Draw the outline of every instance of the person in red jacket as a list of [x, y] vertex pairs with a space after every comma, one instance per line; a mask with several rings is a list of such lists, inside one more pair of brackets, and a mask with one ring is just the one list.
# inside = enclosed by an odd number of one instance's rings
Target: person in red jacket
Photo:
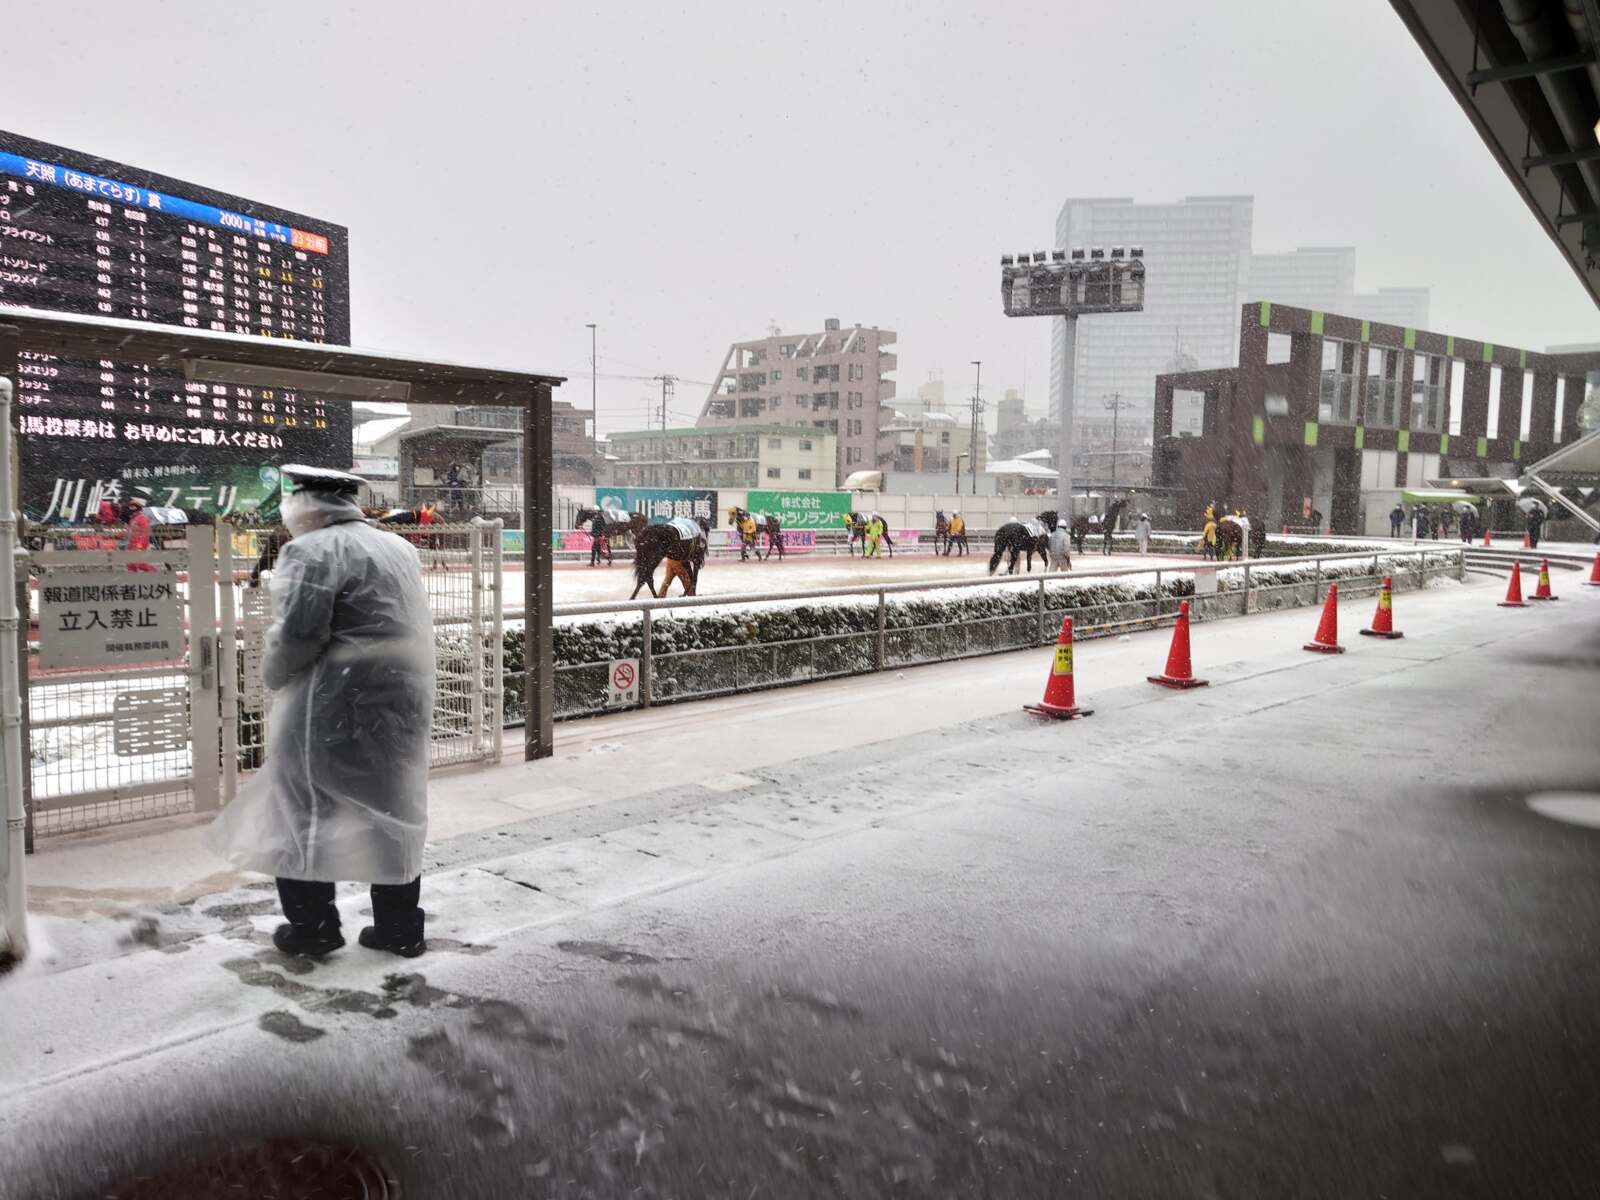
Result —
[[[130, 550], [150, 550], [150, 536], [151, 522], [144, 510], [145, 502], [137, 497], [127, 502], [125, 513], [128, 532], [123, 548]], [[129, 563], [128, 571], [154, 572], [158, 569], [150, 563]]]

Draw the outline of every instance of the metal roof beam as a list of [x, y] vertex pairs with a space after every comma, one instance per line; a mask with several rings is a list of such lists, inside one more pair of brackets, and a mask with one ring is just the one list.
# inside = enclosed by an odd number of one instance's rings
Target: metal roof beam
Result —
[[1525, 156], [1522, 161], [1522, 166], [1525, 171], [1537, 168], [1576, 164], [1600, 160], [1600, 145], [1594, 148], [1541, 155]]
[[1528, 78], [1586, 68], [1597, 63], [1594, 53], [1578, 53], [1530, 62], [1516, 63], [1470, 71], [1465, 78], [1469, 86], [1474, 89], [1480, 85]]

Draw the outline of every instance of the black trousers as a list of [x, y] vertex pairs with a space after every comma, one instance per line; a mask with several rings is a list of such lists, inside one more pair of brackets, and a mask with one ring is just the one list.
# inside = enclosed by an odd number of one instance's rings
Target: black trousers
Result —
[[[311, 881], [277, 878], [277, 888], [285, 917], [292, 925], [309, 928], [340, 927], [340, 918], [334, 903], [335, 884], [331, 882]], [[425, 915], [420, 906], [420, 877], [404, 885], [372, 884], [371, 889], [373, 923], [380, 931], [406, 937], [422, 937]]]

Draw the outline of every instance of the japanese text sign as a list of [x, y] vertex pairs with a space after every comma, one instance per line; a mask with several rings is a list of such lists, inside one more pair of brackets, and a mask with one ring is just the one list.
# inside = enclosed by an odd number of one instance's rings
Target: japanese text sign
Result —
[[109, 570], [58, 572], [46, 576], [40, 586], [40, 667], [47, 668], [110, 666], [174, 661], [183, 658], [186, 648], [175, 578], [166, 574]]

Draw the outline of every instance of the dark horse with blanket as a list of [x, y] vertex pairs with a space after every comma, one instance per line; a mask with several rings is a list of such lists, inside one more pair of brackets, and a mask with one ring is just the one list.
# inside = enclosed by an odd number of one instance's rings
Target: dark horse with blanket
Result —
[[682, 580], [685, 595], [695, 595], [699, 577], [707, 552], [709, 521], [704, 518], [675, 518], [667, 523], [646, 525], [634, 538], [636, 586], [630, 596], [631, 600], [641, 588], [648, 588], [652, 597], [659, 597], [653, 582], [654, 571], [664, 561], [668, 561], [669, 569], [660, 596], [664, 596], [674, 575]]
[[[784, 545], [782, 536], [781, 519], [777, 516], [764, 513], [752, 513], [736, 505], [728, 509], [731, 526], [739, 535], [742, 559], [750, 550], [755, 550], [757, 561], [761, 561], [762, 556], [755, 540], [764, 534], [766, 538], [766, 558], [770, 559], [775, 551], [781, 561], [784, 557]], [[755, 524], [755, 534], [747, 541], [743, 529], [743, 523], [748, 516]]]
[[884, 530], [880, 538], [882, 545], [887, 548], [889, 557], [893, 557], [894, 543], [890, 535], [887, 522], [878, 513], [866, 514], [852, 511], [844, 515], [843, 522], [847, 530], [849, 539], [848, 546], [849, 552], [854, 555], [857, 541], [862, 542], [862, 555], [866, 554], [867, 529], [871, 518], [875, 517], [884, 523]]
[[630, 514], [617, 508], [607, 506], [602, 508], [578, 507], [575, 519], [575, 528], [592, 533], [592, 524], [596, 517], [600, 519], [603, 531], [600, 536], [602, 552], [609, 563], [611, 557], [611, 539], [618, 536], [636, 538], [639, 531], [646, 527], [648, 522], [644, 514], [637, 512]]
[[994, 550], [989, 561], [988, 574], [994, 575], [1004, 557], [1008, 560], [1007, 574], [1015, 574], [1019, 561], [1025, 552], [1027, 560], [1027, 569], [1031, 574], [1032, 560], [1035, 554], [1041, 556], [1043, 568], [1048, 569], [1049, 534], [1057, 522], [1057, 513], [1053, 510], [1040, 513], [1036, 521], [1008, 521], [997, 529], [994, 536]]
[[1091, 532], [1098, 532], [1103, 535], [1102, 553], [1108, 555], [1112, 553], [1112, 537], [1119, 515], [1129, 502], [1123, 498], [1118, 498], [1111, 503], [1103, 514], [1096, 517], [1081, 514], [1073, 519], [1070, 532], [1075, 547], [1080, 555], [1085, 552], [1085, 542]]

